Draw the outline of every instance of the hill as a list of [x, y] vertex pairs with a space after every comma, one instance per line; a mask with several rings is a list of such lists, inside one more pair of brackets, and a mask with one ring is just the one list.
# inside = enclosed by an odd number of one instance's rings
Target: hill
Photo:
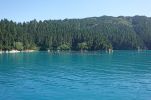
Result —
[[150, 17], [142, 16], [126, 17], [122, 16], [117, 17], [107, 16], [103, 16], [101, 17], [93, 17], [81, 19], [75, 19], [53, 20], [49, 20], [39, 21], [33, 20], [29, 22], [17, 23], [6, 19], [2, 19], [0, 22], [0, 50], [10, 50], [14, 49], [21, 50], [35, 49], [46, 50], [50, 49], [51, 50], [70, 50], [68, 49], [75, 50], [104, 50], [112, 48], [114, 49], [121, 50], [121, 49], [128, 50], [132, 50], [140, 48], [143, 49], [151, 49], [151, 19]]

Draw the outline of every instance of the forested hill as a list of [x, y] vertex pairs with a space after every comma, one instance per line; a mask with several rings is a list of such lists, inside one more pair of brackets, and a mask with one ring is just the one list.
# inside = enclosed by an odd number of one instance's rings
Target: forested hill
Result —
[[18, 23], [4, 19], [0, 21], [0, 50], [10, 50], [14, 49], [21, 50], [33, 49], [46, 50], [50, 49], [51, 50], [70, 50], [68, 49], [75, 50], [105, 50], [110, 48], [117, 49], [151, 49], [151, 18], [143, 16], [125, 17], [121, 16], [119, 17], [103, 16], [101, 17], [95, 17], [80, 19], [73, 19], [55, 20], [51, 20], [39, 21], [33, 20], [29, 22], [19, 23]]

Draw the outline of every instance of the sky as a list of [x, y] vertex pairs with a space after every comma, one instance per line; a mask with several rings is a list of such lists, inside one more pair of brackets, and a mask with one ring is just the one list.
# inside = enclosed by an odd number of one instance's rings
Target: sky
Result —
[[19, 22], [28, 21], [35, 19], [40, 20], [58, 19], [73, 18], [78, 18], [93, 17], [97, 17], [105, 15], [110, 16], [129, 16], [140, 15], [151, 16], [151, 0], [0, 0], [0, 19], [2, 19], [7, 18], [7, 19]]

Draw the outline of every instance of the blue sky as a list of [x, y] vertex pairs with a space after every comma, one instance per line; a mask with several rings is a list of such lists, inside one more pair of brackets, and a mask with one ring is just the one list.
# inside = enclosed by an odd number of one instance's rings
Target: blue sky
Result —
[[7, 18], [7, 19], [19, 22], [28, 21], [34, 19], [40, 20], [51, 19], [55, 19], [74, 18], [81, 18], [99, 16], [105, 15], [114, 16], [121, 16], [119, 15], [127, 16], [142, 15], [151, 16], [151, 0], [0, 0], [0, 19]]

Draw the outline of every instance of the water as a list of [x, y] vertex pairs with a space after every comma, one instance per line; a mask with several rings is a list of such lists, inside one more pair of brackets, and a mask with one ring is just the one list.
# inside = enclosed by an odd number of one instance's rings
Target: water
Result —
[[39, 52], [29, 53], [7, 54], [0, 54], [0, 100], [151, 100], [151, 51], [144, 51], [140, 52], [134, 51], [114, 51], [114, 53], [110, 54], [103, 52], [88, 52], [84, 53], [76, 52], [63, 52], [57, 53]]

